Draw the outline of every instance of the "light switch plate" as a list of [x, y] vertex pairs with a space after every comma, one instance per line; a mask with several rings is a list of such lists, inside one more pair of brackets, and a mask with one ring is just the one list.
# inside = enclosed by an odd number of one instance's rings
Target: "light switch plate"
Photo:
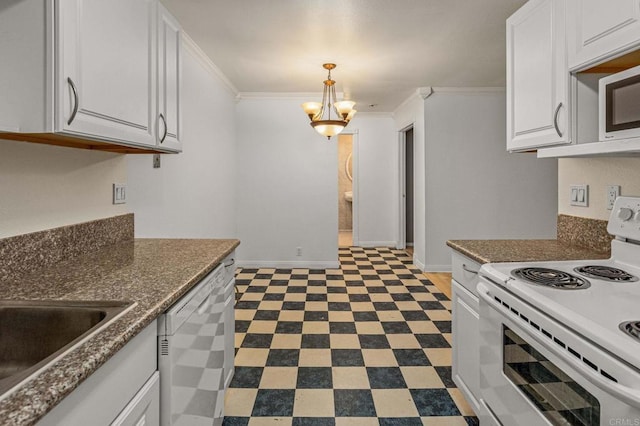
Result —
[[570, 205], [575, 206], [588, 207], [588, 185], [584, 184], [575, 184], [570, 186]]
[[126, 184], [118, 184], [114, 183], [113, 186], [113, 204], [125, 204], [126, 202]]

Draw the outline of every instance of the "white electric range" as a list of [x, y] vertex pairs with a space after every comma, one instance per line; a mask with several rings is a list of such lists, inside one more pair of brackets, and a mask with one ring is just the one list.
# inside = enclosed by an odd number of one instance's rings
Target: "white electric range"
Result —
[[618, 197], [606, 230], [617, 238], [612, 243], [612, 255], [610, 260], [487, 264], [482, 266], [477, 290], [480, 298], [480, 382], [485, 414], [481, 418], [481, 424], [524, 425], [601, 425], [640, 426], [640, 198]]

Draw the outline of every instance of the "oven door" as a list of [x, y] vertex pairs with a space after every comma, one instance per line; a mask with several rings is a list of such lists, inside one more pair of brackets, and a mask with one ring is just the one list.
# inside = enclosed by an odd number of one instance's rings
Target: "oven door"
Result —
[[[483, 278], [477, 288], [480, 298], [480, 379], [481, 393], [487, 408], [487, 418], [481, 419], [481, 424], [526, 425], [640, 425], [640, 387], [629, 388], [607, 372], [612, 371], [617, 376], [623, 374], [636, 376], [626, 378], [638, 383], [638, 372], [624, 366], [615, 366], [607, 361], [606, 355], [589, 352], [594, 347], [585, 347], [584, 340], [523, 302], [499, 286]], [[586, 365], [586, 360], [594, 366]]]

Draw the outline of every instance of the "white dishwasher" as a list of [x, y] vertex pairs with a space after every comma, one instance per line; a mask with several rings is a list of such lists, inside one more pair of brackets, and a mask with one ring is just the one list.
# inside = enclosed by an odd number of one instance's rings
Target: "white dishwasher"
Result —
[[[225, 322], [233, 322], [233, 312], [225, 312], [229, 282], [233, 282], [234, 264], [231, 254], [222, 264], [217, 267], [167, 311], [159, 317], [158, 328], [158, 366], [160, 374], [160, 415], [161, 425], [187, 426], [216, 425], [223, 423], [224, 392], [229, 379], [229, 364], [233, 369], [233, 348], [231, 348], [231, 361], [225, 359], [225, 346], [228, 346], [229, 336], [225, 339]], [[234, 335], [233, 324], [229, 324], [228, 334]], [[227, 359], [230, 353], [227, 347]]]

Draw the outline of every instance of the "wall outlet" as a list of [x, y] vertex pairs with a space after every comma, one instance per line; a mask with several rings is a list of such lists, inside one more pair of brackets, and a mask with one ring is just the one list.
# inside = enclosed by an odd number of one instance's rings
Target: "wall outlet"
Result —
[[125, 204], [126, 202], [126, 184], [118, 184], [114, 183], [113, 186], [113, 204]]
[[607, 210], [612, 210], [616, 199], [621, 193], [621, 189], [620, 185], [609, 185], [606, 189], [606, 196]]
[[588, 185], [584, 184], [575, 184], [570, 186], [570, 205], [584, 207], [588, 207]]
[[160, 168], [161, 166], [161, 159], [160, 154], [153, 154], [153, 168]]
[[302, 256], [302, 247], [297, 247], [296, 250], [296, 255], [298, 256]]

